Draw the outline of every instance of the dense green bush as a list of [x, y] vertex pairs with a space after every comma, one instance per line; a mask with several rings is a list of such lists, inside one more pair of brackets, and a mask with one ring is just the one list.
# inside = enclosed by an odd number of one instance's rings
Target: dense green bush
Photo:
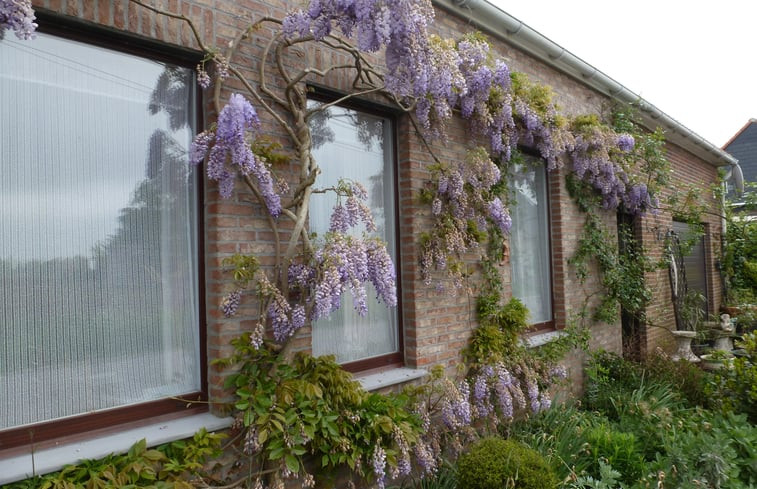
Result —
[[649, 378], [669, 383], [687, 402], [693, 406], [712, 407], [712, 399], [708, 388], [712, 382], [712, 374], [705, 371], [696, 364], [686, 361], [674, 361], [660, 350], [647, 357], [644, 366], [645, 372]]
[[742, 340], [736, 343], [745, 350], [745, 356], [738, 357], [733, 360], [731, 368], [721, 369], [716, 372], [716, 381], [711, 397], [718, 400], [720, 406], [723, 410], [746, 414], [752, 423], [757, 423], [757, 331], [743, 336]]
[[613, 395], [623, 391], [634, 390], [640, 386], [653, 384], [662, 385], [664, 389], [670, 390], [693, 406], [712, 407], [712, 390], [713, 376], [696, 365], [686, 361], [674, 361], [662, 351], [657, 351], [648, 356], [643, 364], [628, 361], [614, 353], [599, 351], [593, 353], [586, 371], [588, 375], [585, 401], [590, 408], [606, 411], [614, 408], [606, 404]]
[[493, 437], [483, 439], [471, 446], [469, 451], [460, 457], [458, 461], [458, 489], [549, 489], [557, 486], [557, 479], [552, 469], [543, 456], [536, 451], [521, 443], [514, 440]]
[[587, 444], [586, 449], [596, 463], [594, 467], [599, 470], [599, 460], [603, 460], [619, 471], [624, 481], [633, 481], [642, 476], [645, 469], [644, 460], [635, 434], [631, 432], [622, 432], [607, 424], [601, 424], [586, 430], [585, 437]]
[[[653, 487], [736, 489], [757, 487], [757, 427], [749, 422], [745, 414], [707, 410], [691, 401], [701, 396], [699, 387], [691, 388], [692, 395], [686, 396], [681, 385], [693, 385], [702, 379], [685, 364], [673, 363], [663, 357], [644, 365], [630, 363], [614, 355], [602, 353], [594, 356], [588, 368], [589, 410], [587, 404], [554, 408], [513, 426], [512, 436], [545, 454], [565, 482], [562, 487], [566, 489], [607, 488], [639, 489]], [[665, 377], [666, 365], [670, 370]], [[722, 372], [727, 376], [737, 374]]]

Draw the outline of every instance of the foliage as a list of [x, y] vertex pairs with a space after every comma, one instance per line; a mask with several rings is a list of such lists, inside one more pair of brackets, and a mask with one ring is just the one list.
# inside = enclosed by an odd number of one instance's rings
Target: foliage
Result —
[[599, 460], [599, 474], [598, 479], [586, 474], [577, 477], [561, 487], [568, 489], [614, 489], [622, 486], [618, 486], [621, 473], [614, 469], [611, 465], [604, 462], [604, 460]]
[[206, 464], [221, 454], [221, 442], [226, 436], [222, 434], [207, 433], [204, 429], [199, 431], [189, 440], [177, 441], [149, 450], [144, 439], [137, 442], [124, 454], [113, 454], [98, 460], [86, 460], [74, 465], [66, 466], [59, 472], [3, 486], [4, 489], [88, 489], [92, 488], [113, 489], [128, 487], [147, 487], [167, 489], [190, 489], [194, 487], [189, 481], [205, 475]]
[[[235, 355], [218, 363], [224, 366], [236, 365], [238, 370], [227, 377], [226, 387], [235, 389], [237, 400], [234, 406], [243, 431], [243, 453], [258, 461], [258, 466], [253, 469], [259, 476], [273, 469], [284, 477], [302, 477], [307, 481], [314, 478], [305, 471], [304, 455], [314, 455], [322, 471], [329, 472], [340, 466], [347, 465], [361, 477], [383, 480], [387, 470], [406, 476], [410, 468], [410, 446], [414, 445], [421, 431], [421, 419], [408, 410], [408, 397], [404, 395], [383, 395], [367, 392], [329, 356], [316, 358], [300, 353], [289, 363], [268, 348], [251, 346], [249, 333], [232, 341], [236, 349]], [[373, 462], [378, 454], [383, 454], [385, 465]]]
[[757, 207], [757, 183], [746, 183], [744, 195], [738, 198], [738, 202], [730, 201], [726, 208], [727, 226], [722, 261], [723, 270], [727, 281], [727, 300], [732, 305], [755, 303], [757, 298], [757, 221], [753, 220], [748, 217]]
[[465, 352], [466, 357], [472, 366], [501, 362], [512, 355], [518, 347], [520, 334], [527, 330], [528, 326], [527, 320], [529, 313], [527, 308], [516, 298], [511, 298], [508, 303], [503, 306], [499, 304], [499, 297], [492, 295], [482, 296], [477, 299], [477, 310], [479, 322], [479, 326], [473, 331], [470, 342]]
[[458, 488], [463, 489], [499, 489], [504, 488], [521, 489], [547, 489], [556, 487], [558, 482], [551, 468], [540, 454], [523, 444], [513, 440], [492, 437], [483, 439], [471, 446], [468, 452], [458, 459]]
[[640, 452], [636, 435], [631, 432], [625, 432], [613, 429], [608, 424], [599, 424], [588, 429], [584, 435], [587, 445], [587, 449], [599, 469], [598, 477], [602, 476], [600, 463], [605, 461], [620, 472], [622, 479], [626, 481], [632, 481], [640, 477], [645, 468], [642, 455]]
[[698, 291], [689, 288], [683, 297], [679, 311], [681, 320], [684, 325], [686, 330], [699, 332], [703, 326], [702, 322], [704, 321], [706, 314], [705, 312], [706, 298]]
[[413, 477], [401, 485], [399, 489], [458, 489], [457, 478], [455, 465], [445, 461], [441, 464], [434, 474], [419, 478]]
[[712, 376], [696, 364], [685, 361], [673, 361], [668, 355], [657, 349], [645, 359], [644, 368], [644, 374], [646, 378], [656, 380], [665, 380], [689, 405], [711, 408], [713, 399], [709, 391]]
[[736, 341], [736, 346], [744, 349], [745, 355], [734, 358], [730, 362], [730, 367], [717, 370], [715, 374], [716, 378], [711, 396], [719, 401], [720, 407], [726, 411], [732, 411], [746, 414], [752, 423], [757, 423], [757, 332], [752, 332], [743, 336], [741, 341]]
[[654, 366], [633, 364], [608, 354], [596, 354], [590, 366], [588, 389], [592, 396], [580, 407], [567, 405], [546, 411], [513, 426], [512, 434], [542, 452], [566, 482], [562, 487], [623, 487], [627, 488], [662, 487], [689, 487], [732, 488], [753, 487], [757, 470], [754, 439], [757, 429], [745, 416], [706, 410], [687, 402], [659, 371], [664, 363]]
[[[657, 267], [638, 245], [633, 245], [633, 231], [623, 226], [619, 227], [620, 240], [628, 244], [622, 252], [617, 245], [618, 239], [602, 223], [599, 216], [588, 206], [585, 223], [575, 252], [568, 262], [575, 267], [577, 277], [583, 282], [590, 275], [589, 263], [593, 261], [597, 264], [601, 277], [601, 282], [606, 292], [593, 314], [593, 320], [609, 323], [617, 321], [619, 317], [618, 304], [625, 310], [643, 319], [645, 315], [645, 307], [651, 298], [651, 293], [645, 282], [644, 275]], [[567, 178], [568, 190], [574, 198], [587, 205], [585, 184], [573, 178]]]

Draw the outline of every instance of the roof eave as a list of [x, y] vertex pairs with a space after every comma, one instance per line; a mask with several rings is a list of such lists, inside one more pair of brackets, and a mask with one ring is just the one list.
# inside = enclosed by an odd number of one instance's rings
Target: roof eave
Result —
[[634, 103], [639, 106], [641, 113], [641, 123], [650, 130], [660, 127], [664, 130], [667, 140], [699, 157], [714, 167], [738, 165], [738, 161], [732, 156], [703, 138], [626, 87], [525, 24], [485, 0], [432, 0], [435, 4], [459, 17], [466, 19], [478, 28], [524, 51], [561, 72], [587, 85], [591, 88], [621, 103]]

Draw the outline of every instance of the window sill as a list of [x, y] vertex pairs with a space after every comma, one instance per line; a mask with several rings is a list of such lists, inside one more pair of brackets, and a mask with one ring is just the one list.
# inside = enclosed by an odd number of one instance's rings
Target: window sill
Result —
[[355, 380], [359, 382], [365, 390], [372, 391], [407, 382], [421, 378], [427, 375], [427, 371], [422, 369], [415, 369], [400, 367], [360, 376], [356, 376]]
[[66, 465], [75, 463], [84, 459], [98, 459], [113, 453], [125, 452], [136, 442], [144, 438], [149, 446], [155, 446], [177, 440], [191, 437], [202, 428], [211, 431], [225, 429], [231, 425], [232, 418], [219, 418], [209, 413], [202, 413], [194, 415], [172, 419], [99, 436], [89, 439], [38, 450], [33, 453], [17, 454], [7, 458], [0, 457], [0, 484], [8, 483], [59, 470]]
[[557, 340], [564, 336], [568, 334], [561, 330], [554, 330], [556, 331], [551, 331], [539, 333], [532, 335], [522, 339], [522, 340], [526, 347], [531, 348], [536, 348], [547, 344]]

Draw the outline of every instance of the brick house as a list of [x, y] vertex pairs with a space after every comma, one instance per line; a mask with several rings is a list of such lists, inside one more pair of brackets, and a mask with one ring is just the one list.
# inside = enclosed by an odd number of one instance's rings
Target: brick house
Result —
[[[63, 464], [120, 450], [143, 437], [153, 444], [186, 437], [199, 428], [222, 429], [229, 420], [214, 416], [203, 403], [188, 409], [182, 399], [224, 401], [223, 374], [209, 363], [232, 353], [228, 341], [256, 325], [256, 304], [244, 302], [235, 318], [225, 319], [219, 307], [230, 281], [222, 260], [236, 252], [258, 254], [264, 265], [271, 262], [272, 238], [260, 209], [237, 186], [233, 200], [221, 199], [217, 185], [201, 177], [187, 178], [186, 152], [193, 135], [214, 122], [212, 92], [197, 89], [195, 67], [203, 58], [185, 25], [124, 0], [35, 0], [40, 27], [38, 39], [25, 43], [7, 36], [0, 44], [0, 90], [4, 96], [0, 120], [0, 156], [5, 172], [0, 184], [0, 277], [3, 293], [4, 329], [0, 402], [0, 483], [55, 469]], [[317, 354], [334, 353], [369, 388], [387, 388], [421, 377], [429, 366], [442, 364], [452, 371], [475, 323], [470, 297], [444, 295], [423, 284], [418, 265], [418, 237], [430, 218], [416, 196], [429, 177], [430, 157], [406, 118], [370, 100], [340, 110], [349, 122], [336, 129], [336, 142], [325, 143], [317, 150], [339, 161], [323, 178], [349, 174], [356, 153], [376, 167], [371, 189], [381, 195], [374, 207], [398, 265], [399, 307], [375, 315], [352, 336], [341, 327], [357, 320], [346, 313], [332, 319], [327, 326], [301, 329], [297, 346]], [[501, 264], [506, 293], [525, 300], [536, 326], [528, 340], [535, 345], [554, 337], [600, 286], [595, 276], [580, 285], [568, 262], [576, 248], [584, 218], [566, 192], [563, 169], [526, 176], [533, 201], [514, 212], [509, 262]], [[434, 29], [444, 37], [458, 37], [475, 26], [489, 36], [495, 51], [509, 61], [509, 67], [553, 88], [564, 115], [600, 114], [611, 101], [637, 102], [636, 94], [489, 3], [438, 0]], [[676, 186], [716, 181], [718, 168], [736, 165], [736, 160], [641, 99], [644, 125], [664, 128]], [[674, 324], [666, 272], [648, 275], [655, 297], [647, 312], [656, 327], [622, 322], [592, 326], [592, 347], [639, 356], [670, 339], [666, 331]], [[162, 0], [161, 7], [195, 20], [208, 44], [226, 45], [251, 16], [283, 17], [292, 2]], [[715, 266], [720, 240], [720, 220], [706, 216], [702, 267], [703, 285], [712, 312], [720, 307], [721, 285]], [[635, 221], [636, 238], [655, 255], [661, 254], [661, 238], [673, 225], [673, 215], [664, 211]], [[349, 90], [349, 81], [335, 77], [316, 89], [314, 99], [325, 101]], [[369, 148], [358, 138], [355, 117], [382, 129], [372, 136], [382, 143]], [[449, 158], [462, 157], [465, 144], [435, 145], [435, 150]], [[581, 389], [581, 356], [567, 360], [576, 389]], [[466, 140], [463, 126], [450, 128], [451, 142]], [[262, 122], [274, 138], [282, 136], [269, 119]], [[312, 208], [311, 228], [320, 227], [318, 207]], [[252, 47], [240, 55], [251, 61], [261, 53]], [[615, 226], [619, 216], [607, 213], [605, 223]]]

